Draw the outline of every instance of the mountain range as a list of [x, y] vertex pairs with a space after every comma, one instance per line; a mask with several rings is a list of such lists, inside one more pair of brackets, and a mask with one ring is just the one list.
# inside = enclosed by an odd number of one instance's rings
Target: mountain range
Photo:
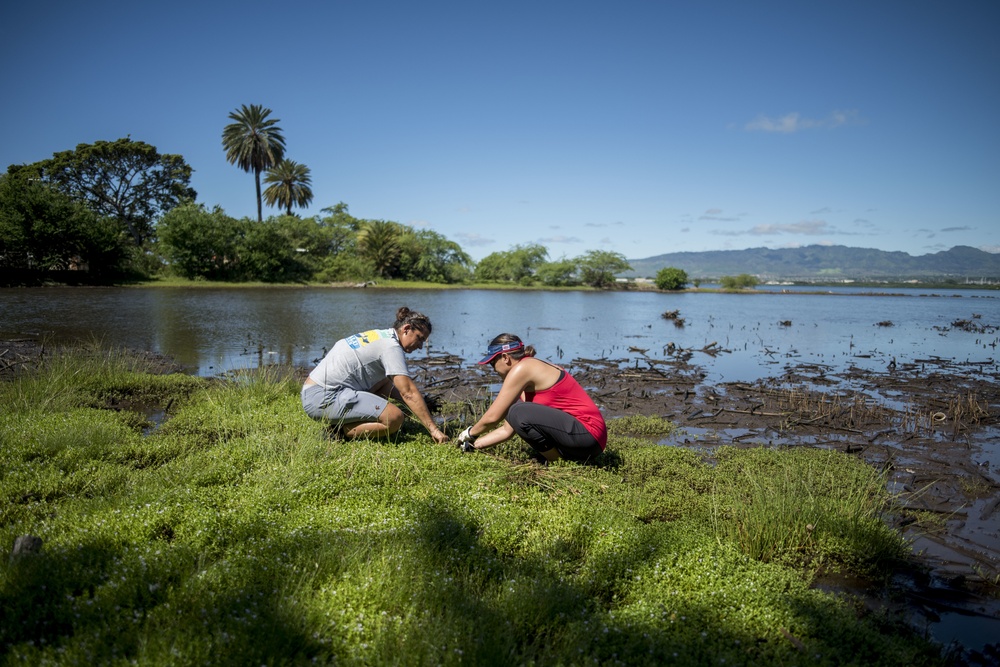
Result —
[[948, 250], [926, 255], [915, 256], [902, 252], [839, 246], [812, 245], [803, 247], [778, 249], [758, 248], [713, 251], [669, 253], [641, 259], [629, 259], [632, 270], [618, 275], [625, 277], [655, 277], [660, 268], [671, 267], [684, 270], [690, 279], [707, 279], [750, 274], [764, 281], [779, 280], [828, 281], [849, 280], [901, 281], [908, 280], [997, 280], [1000, 276], [1000, 254], [989, 253], [969, 246], [956, 246]]

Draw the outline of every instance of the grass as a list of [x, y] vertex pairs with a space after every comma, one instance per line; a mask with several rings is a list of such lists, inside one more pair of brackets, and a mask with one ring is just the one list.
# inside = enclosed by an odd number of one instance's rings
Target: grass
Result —
[[819, 452], [792, 448], [784, 451], [762, 448], [742, 451], [726, 448], [718, 452], [720, 478], [729, 482], [724, 491], [716, 490], [716, 529], [721, 538], [735, 541], [743, 552], [760, 561], [779, 560], [795, 564], [805, 559], [813, 566], [846, 566], [856, 573], [872, 575], [887, 571], [906, 556], [905, 546], [882, 519], [887, 512], [885, 493], [886, 484], [885, 473], [879, 474], [866, 465], [845, 466], [840, 464], [843, 455], [830, 451]]
[[[530, 464], [524, 443], [505, 443], [488, 454], [460, 454], [454, 447], [433, 445], [418, 424], [408, 422], [395, 442], [335, 441], [303, 414], [295, 381], [266, 371], [217, 381], [150, 373], [125, 355], [86, 354], [49, 360], [37, 373], [0, 384], [0, 541], [9, 551], [18, 535], [35, 534], [44, 541], [40, 553], [0, 560], [0, 661], [4, 664], [375, 664], [494, 665], [829, 664], [942, 665], [939, 649], [879, 614], [861, 613], [852, 601], [810, 588], [810, 573], [820, 564], [877, 574], [904, 559], [907, 545], [881, 519], [893, 504], [879, 475], [853, 458], [819, 450], [723, 449], [712, 462], [691, 451], [651, 443], [673, 425], [656, 417], [612, 421], [609, 450], [596, 465]], [[105, 409], [125, 396], [171, 406], [156, 429], [138, 411]]]

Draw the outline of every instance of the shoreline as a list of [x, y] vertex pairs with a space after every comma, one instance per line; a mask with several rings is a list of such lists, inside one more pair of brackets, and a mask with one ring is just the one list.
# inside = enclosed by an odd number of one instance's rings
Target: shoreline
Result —
[[[661, 290], [651, 282], [633, 280], [626, 283], [618, 283], [614, 288], [602, 289], [582, 285], [562, 286], [529, 285], [494, 283], [468, 283], [454, 284], [415, 282], [396, 280], [346, 281], [327, 283], [283, 283], [200, 281], [172, 278], [102, 283], [44, 281], [34, 284], [1, 284], [0, 289], [99, 288], [167, 289], [172, 288], [213, 289], [314, 289], [318, 288], [337, 289], [371, 289], [529, 291], [578, 291], [597, 292], [638, 291], [671, 294], [721, 293], [728, 294], [834, 295], [847, 296], [903, 296], [954, 297], [960, 295], [927, 294], [913, 295], [903, 292], [889, 291], [903, 289], [912, 290], [976, 292], [995, 293], [983, 298], [1000, 298], [1000, 284], [984, 285], [942, 282], [913, 283], [896, 281], [877, 282], [861, 281], [848, 283], [838, 282], [761, 283], [758, 288], [733, 289], [693, 286], [675, 290]], [[878, 292], [863, 291], [853, 292], [831, 291], [831, 288], [841, 289], [882, 290]]]

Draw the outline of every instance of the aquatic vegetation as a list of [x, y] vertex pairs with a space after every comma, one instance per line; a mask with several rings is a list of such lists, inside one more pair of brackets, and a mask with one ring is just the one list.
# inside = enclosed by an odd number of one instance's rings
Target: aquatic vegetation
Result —
[[[877, 615], [858, 614], [852, 602], [809, 586], [815, 563], [874, 571], [905, 555], [905, 543], [879, 519], [892, 502], [878, 476], [851, 457], [822, 450], [723, 449], [711, 460], [683, 448], [658, 445], [640, 435], [669, 433], [670, 422], [654, 417], [613, 421], [609, 450], [595, 465], [530, 463], [523, 443], [509, 442], [487, 454], [462, 455], [452, 446], [433, 444], [420, 428], [405, 428], [394, 441], [338, 441], [302, 412], [294, 380], [265, 372], [211, 381], [176, 379], [126, 368], [75, 374], [57, 366], [24, 380], [0, 385], [5, 408], [0, 419], [0, 544], [30, 533], [42, 539], [42, 551], [0, 563], [0, 648], [5, 664], [203, 663], [482, 664], [942, 664], [938, 647]], [[154, 429], [130, 409], [106, 409], [126, 390], [172, 403], [167, 417]], [[52, 400], [38, 401], [41, 386], [59, 388]]]

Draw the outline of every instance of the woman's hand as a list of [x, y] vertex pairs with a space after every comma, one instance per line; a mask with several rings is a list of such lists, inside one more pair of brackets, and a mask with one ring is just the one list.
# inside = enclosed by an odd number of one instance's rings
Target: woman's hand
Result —
[[462, 431], [457, 438], [458, 448], [463, 452], [470, 452], [475, 451], [474, 443], [477, 437], [471, 435], [471, 425]]

